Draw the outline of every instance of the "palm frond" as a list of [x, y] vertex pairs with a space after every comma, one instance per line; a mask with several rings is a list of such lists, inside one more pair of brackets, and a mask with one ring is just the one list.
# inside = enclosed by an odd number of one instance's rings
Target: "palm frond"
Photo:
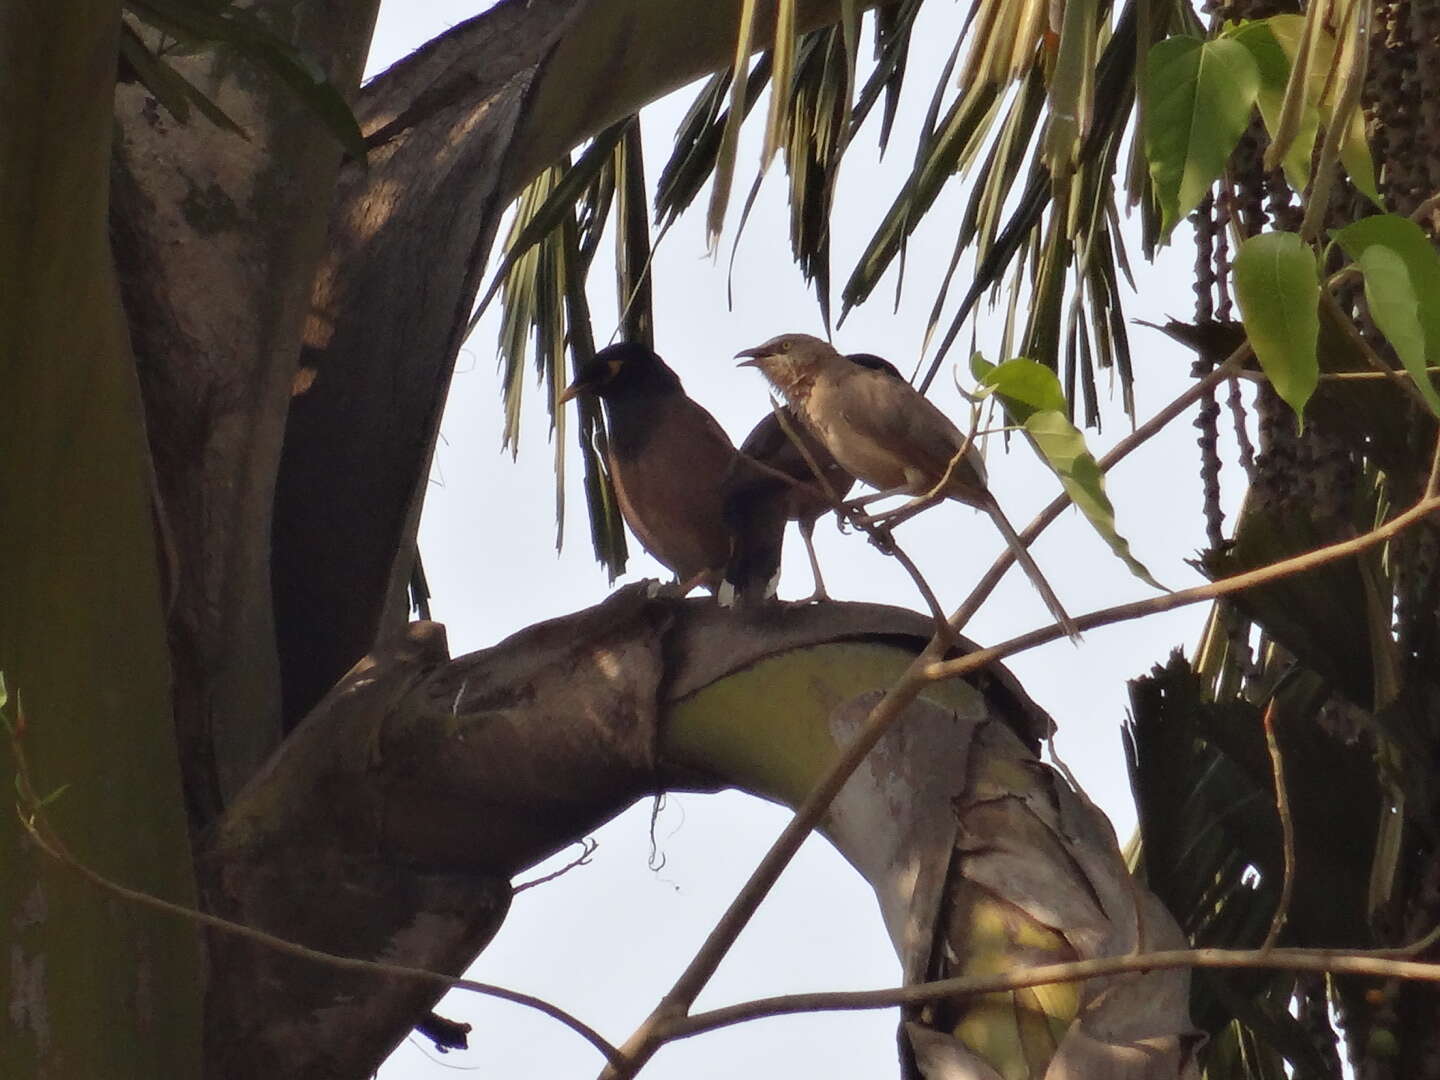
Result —
[[[933, 85], [911, 169], [841, 289], [838, 320], [867, 299], [893, 266], [903, 288], [904, 249], [952, 180], [973, 176], [974, 183], [955, 232], [954, 251], [931, 308], [926, 341], [948, 321], [919, 383], [926, 389], [983, 297], [1008, 295], [1006, 343], [1057, 370], [1089, 425], [1101, 421], [1100, 371], [1115, 372], [1125, 409], [1132, 408], [1130, 351], [1118, 282], [1128, 272], [1116, 234], [1117, 165], [1135, 101], [1135, 67], [1151, 40], [1188, 17], [1180, 0], [1128, 0], [1116, 17], [1109, 0], [1078, 0], [1062, 7], [1063, 25], [1052, 25], [1049, 0], [975, 0]], [[812, 286], [827, 330], [831, 324], [833, 196], [844, 156], [871, 115], [880, 114], [878, 141], [883, 154], [909, 70], [910, 45], [924, 0], [902, 0], [872, 12], [874, 62], [866, 73], [856, 72], [862, 24], [858, 3], [845, 3], [840, 24], [795, 35], [795, 5], [788, 0], [773, 6], [773, 23], [749, 0], [741, 5], [731, 65], [704, 82], [681, 124], [654, 190], [655, 221], [667, 228], [711, 181], [706, 230], [713, 243], [725, 220], [741, 127], [768, 84], [770, 91], [760, 176], [776, 151], [783, 152], [787, 172], [792, 255]], [[558, 293], [535, 276], [561, 266], [564, 247], [545, 249], [562, 222], [575, 216], [579, 272], [588, 272], [600, 229], [617, 206], [623, 333], [639, 341], [650, 338], [648, 229], [638, 212], [646, 178], [630, 164], [639, 157], [639, 129], [618, 124], [593, 140], [572, 165], [550, 180], [545, 199], [522, 198], [527, 225], [513, 235], [496, 281], [522, 275], [505, 299], [529, 307], [523, 319], [508, 316], [502, 335], [506, 357], [530, 318], [560, 310], [573, 320], [578, 303], [537, 309], [538, 300]], [[952, 299], [952, 283], [973, 258], [974, 272], [957, 304]], [[1148, 176], [1142, 169], [1128, 193], [1146, 202]], [[513, 386], [515, 365], [507, 360], [507, 386]], [[771, 45], [751, 59], [757, 41]]]

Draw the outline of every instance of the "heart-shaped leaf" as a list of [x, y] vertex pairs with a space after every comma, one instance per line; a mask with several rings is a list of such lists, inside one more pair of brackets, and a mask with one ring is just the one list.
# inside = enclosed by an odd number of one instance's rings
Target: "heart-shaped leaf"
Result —
[[1132, 553], [1127, 540], [1117, 532], [1114, 508], [1105, 490], [1104, 475], [1085, 443], [1084, 436], [1066, 416], [1064, 395], [1058, 379], [1050, 368], [1026, 358], [1015, 358], [996, 366], [975, 355], [970, 366], [983, 387], [999, 396], [1011, 420], [1022, 425], [1033, 446], [1056, 473], [1072, 502], [1134, 575], [1158, 589], [1165, 589]]
[[1440, 399], [1426, 366], [1440, 365], [1440, 257], [1418, 224], [1397, 215], [1377, 215], [1355, 223], [1333, 234], [1342, 247], [1357, 263], [1364, 275], [1367, 304], [1377, 326], [1384, 333], [1433, 411], [1440, 415]]
[[1233, 265], [1236, 292], [1248, 338], [1263, 371], [1281, 398], [1289, 404], [1303, 422], [1303, 409], [1318, 383], [1317, 355], [1319, 282], [1313, 254], [1296, 233], [1270, 232], [1251, 238], [1240, 248]]
[[1157, 43], [1150, 51], [1146, 65], [1144, 135], [1145, 151], [1154, 188], [1162, 211], [1161, 233], [1164, 238], [1201, 200], [1222, 171], [1225, 162], [1247, 126], [1261, 82], [1255, 59], [1241, 43], [1223, 38], [1207, 41], [1178, 35]]

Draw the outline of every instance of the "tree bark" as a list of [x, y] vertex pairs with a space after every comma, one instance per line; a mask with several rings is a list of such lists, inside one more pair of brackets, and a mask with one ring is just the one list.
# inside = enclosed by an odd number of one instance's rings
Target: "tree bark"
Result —
[[6, 404], [0, 442], [0, 700], [8, 728], [0, 730], [0, 779], [11, 792], [0, 815], [0, 915], [6, 950], [0, 966], [0, 1075], [139, 1078], [198, 1075], [200, 956], [194, 928], [127, 905], [100, 902], [94, 889], [26, 843], [11, 782], [23, 772], [42, 798], [65, 788], [45, 811], [79, 857], [112, 877], [180, 903], [194, 904], [194, 893], [169, 698], [169, 678], [140, 395], [105, 229], [119, 9], [114, 3], [39, 4], [26, 0], [0, 0], [0, 248], [5, 264], [0, 296], [0, 380]]
[[[176, 672], [174, 701], [192, 829], [203, 830], [280, 739], [279, 681], [270, 587], [270, 527], [276, 474], [310, 287], [322, 252], [341, 151], [311, 107], [273, 76], [221, 50], [168, 59], [242, 127], [249, 138], [242, 139], [198, 119], [178, 124], [139, 84], [121, 85], [115, 95], [114, 246], [139, 367], [168, 550], [171, 650]], [[275, 32], [313, 57], [341, 92], [357, 87], [379, 0], [267, 0], [253, 9]]]

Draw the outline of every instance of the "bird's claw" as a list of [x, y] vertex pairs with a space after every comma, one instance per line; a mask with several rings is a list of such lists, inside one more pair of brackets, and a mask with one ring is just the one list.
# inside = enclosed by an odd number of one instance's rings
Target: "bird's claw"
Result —
[[871, 543], [884, 554], [891, 555], [896, 551], [891, 530], [883, 525], [870, 527]]
[[646, 583], [646, 599], [684, 599], [693, 591], [698, 583], [694, 578], [688, 581], [673, 580], [668, 582], [663, 582], [656, 579], [648, 579]]

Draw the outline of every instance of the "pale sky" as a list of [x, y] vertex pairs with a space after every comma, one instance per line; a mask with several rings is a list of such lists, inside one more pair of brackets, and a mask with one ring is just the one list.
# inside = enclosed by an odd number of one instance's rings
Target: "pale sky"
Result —
[[[744, 795], [670, 796], [655, 821], [653, 861], [648, 800], [599, 830], [592, 863], [517, 897], [506, 923], [470, 975], [548, 998], [621, 1043], [664, 993], [788, 817], [787, 811]], [[491, 312], [464, 348], [445, 416], [420, 536], [435, 617], [446, 625], [454, 655], [489, 646], [523, 626], [600, 602], [610, 589], [590, 551], [578, 460], [572, 447], [566, 547], [554, 552], [552, 453], [540, 394], [527, 395], [519, 462], [500, 452], [502, 414], [495, 358], [496, 319]], [[691, 214], [672, 229], [655, 259], [656, 347], [737, 443], [769, 408], [761, 377], [735, 367], [735, 352], [784, 331], [822, 332], [818, 311], [789, 255], [783, 167], [777, 160], [751, 216], [735, 265], [733, 310], [726, 304], [726, 266], [742, 199], [754, 174], [764, 109], [757, 106], [743, 143], [732, 211], [718, 264], [705, 255], [703, 213], [708, 185]], [[812, 838], [728, 957], [697, 1007], [786, 992], [893, 986], [900, 974], [869, 888], [823, 839]], [[1127, 707], [1126, 681], [1163, 662], [1172, 648], [1193, 649], [1206, 609], [1196, 607], [1087, 633], [1083, 647], [1058, 642], [1014, 659], [1009, 666], [1059, 724], [1059, 751], [1125, 840], [1135, 826], [1119, 733]], [[890, 1011], [771, 1018], [666, 1047], [643, 1074], [649, 1080], [826, 1076], [832, 1080], [871, 1080], [896, 1074], [895, 1013]], [[546, 1017], [471, 994], [452, 993], [438, 1011], [473, 1025], [470, 1050], [441, 1056], [413, 1035], [379, 1072], [382, 1080], [428, 1080], [461, 1070], [514, 1080], [594, 1077], [603, 1062], [588, 1044]], [[1185, 563], [1204, 542], [1192, 411], [1114, 472], [1109, 482], [1120, 530], [1160, 582], [1177, 589], [1201, 580]], [[922, 15], [887, 161], [876, 163], [874, 118], [850, 151], [840, 185], [832, 273], [840, 285], [903, 179], [937, 71], [963, 21], [964, 7], [933, 0]], [[955, 182], [910, 244], [903, 301], [893, 312], [894, 272], [834, 338], [841, 350], [879, 352], [908, 372], [916, 363], [933, 294], [949, 257], [965, 187]], [[899, 536], [948, 608], [958, 604], [1003, 545], [985, 517], [949, 502], [903, 527]], [[1072, 614], [1150, 595], [1072, 509], [1031, 549]], [[825, 519], [815, 533], [832, 596], [924, 607], [900, 566]], [[372, 74], [485, 4], [426, 0], [383, 6], [369, 70]], [[1007, 454], [997, 440], [988, 450], [991, 487], [1018, 526], [1059, 492], [1053, 477], [1018, 439]], [[1182, 227], [1179, 248], [1147, 266], [1131, 243], [1141, 293], [1126, 303], [1130, 319], [1189, 315], [1192, 254]], [[1150, 329], [1132, 327], [1138, 417], [1143, 420], [1186, 387], [1192, 357]], [[982, 643], [998, 641], [1050, 621], [1023, 576], [1013, 571], [965, 632]], [[648, 175], [653, 185], [694, 87], [659, 102], [644, 114]], [[597, 346], [609, 342], [617, 320], [608, 242], [598, 256], [590, 295]], [[791, 528], [780, 595], [802, 597], [812, 588], [804, 549]], [[1096, 456], [1129, 430], [1116, 390], [1105, 404], [1106, 430], [1086, 433]], [[633, 544], [628, 581], [671, 575]], [[937, 381], [933, 399], [962, 422], [966, 415], [948, 373]], [[1228, 513], [1239, 503], [1241, 474], [1231, 454], [1223, 474]], [[981, 312], [981, 348], [998, 340], [999, 319]]]

